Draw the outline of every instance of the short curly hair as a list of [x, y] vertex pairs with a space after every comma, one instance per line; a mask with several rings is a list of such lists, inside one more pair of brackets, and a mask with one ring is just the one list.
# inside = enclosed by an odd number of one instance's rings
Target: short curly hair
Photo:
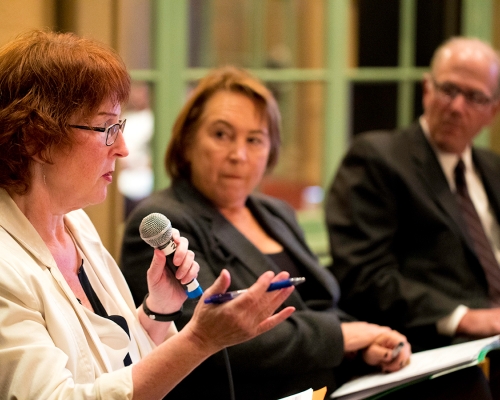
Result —
[[165, 165], [167, 174], [174, 180], [178, 178], [190, 179], [190, 165], [186, 158], [186, 151], [200, 125], [202, 116], [207, 103], [213, 95], [221, 91], [236, 92], [248, 97], [254, 103], [261, 114], [267, 119], [271, 145], [267, 166], [268, 171], [277, 164], [281, 141], [280, 137], [281, 117], [276, 99], [268, 88], [248, 72], [234, 66], [224, 66], [210, 72], [200, 80], [178, 115], [173, 127], [172, 134], [165, 156]]
[[31, 164], [36, 154], [43, 162], [51, 163], [51, 149], [57, 147], [71, 147], [75, 138], [68, 126], [68, 120], [76, 114], [85, 121], [90, 119], [105, 100], [111, 99], [114, 104], [124, 104], [128, 99], [130, 87], [130, 77], [122, 60], [115, 51], [96, 41], [80, 37], [71, 33], [59, 33], [36, 30], [21, 35], [0, 49], [0, 187], [21, 194], [29, 192], [31, 179]]

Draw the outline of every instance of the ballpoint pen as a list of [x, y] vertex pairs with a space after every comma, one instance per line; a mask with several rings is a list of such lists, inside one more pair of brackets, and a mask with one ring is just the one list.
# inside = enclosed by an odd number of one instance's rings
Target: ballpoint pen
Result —
[[399, 342], [397, 346], [393, 348], [392, 353], [392, 359], [395, 359], [397, 357], [404, 346], [404, 342]]
[[[203, 301], [207, 304], [220, 304], [233, 299], [246, 292], [249, 289], [244, 289], [240, 290], [234, 291], [213, 295]], [[295, 286], [305, 281], [305, 277], [297, 277], [271, 283], [267, 291], [273, 291], [292, 286]]]

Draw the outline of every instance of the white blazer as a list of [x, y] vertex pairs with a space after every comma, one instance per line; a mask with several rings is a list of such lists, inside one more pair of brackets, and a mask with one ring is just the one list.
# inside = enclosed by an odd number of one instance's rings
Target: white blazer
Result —
[[[127, 320], [131, 339], [117, 324], [94, 314], [80, 305], [58, 268], [49, 250], [32, 225], [16, 205], [5, 190], [0, 189], [0, 399], [131, 399], [133, 390], [131, 367], [123, 367], [123, 358], [128, 352], [135, 363], [156, 347], [140, 324], [130, 292], [118, 266], [103, 245], [88, 216], [81, 209], [65, 215], [65, 222], [86, 259], [84, 266], [93, 288], [109, 314], [119, 314]], [[177, 332], [173, 323], [171, 334]]]

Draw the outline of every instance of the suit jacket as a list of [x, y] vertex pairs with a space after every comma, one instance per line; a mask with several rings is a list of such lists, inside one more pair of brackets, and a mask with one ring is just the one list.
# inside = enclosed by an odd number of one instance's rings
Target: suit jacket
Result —
[[[275, 399], [312, 387], [316, 389], [328, 385], [330, 392], [337, 386], [340, 375], [334, 373], [334, 368], [339, 366], [344, 356], [340, 321], [351, 318], [336, 308], [339, 292], [337, 282], [329, 272], [321, 266], [304, 241], [303, 234], [296, 221], [293, 210], [283, 202], [266, 196], [251, 195], [247, 201], [247, 205], [264, 229], [285, 248], [300, 265], [306, 277], [306, 283], [315, 295], [303, 300], [296, 290], [283, 305], [296, 307], [296, 312], [287, 320], [268, 332], [250, 341], [228, 349], [237, 399]], [[143, 218], [151, 212], [162, 212], [189, 242], [189, 246], [200, 266], [198, 281], [203, 288], [210, 286], [224, 267], [231, 273], [231, 290], [247, 288], [266, 270], [278, 271], [277, 266], [254, 246], [199, 193], [187, 181], [173, 182], [173, 187], [154, 194], [136, 208], [127, 222], [122, 250], [121, 267], [137, 303], [141, 302], [147, 290], [146, 271], [149, 266], [153, 250], [141, 240], [138, 229]], [[228, 382], [223, 355], [217, 354], [205, 362], [168, 395], [167, 399], [204, 398], [224, 399], [229, 397]], [[179, 329], [191, 318], [196, 302], [188, 301], [184, 304], [184, 316], [176, 322]]]
[[[343, 293], [341, 306], [357, 318], [390, 326], [405, 333], [416, 350], [450, 344], [451, 338], [438, 335], [435, 322], [453, 311], [460, 303], [472, 308], [488, 307], [487, 284], [484, 272], [461, 224], [458, 206], [438, 161], [419, 124], [415, 124], [407, 129], [395, 132], [379, 131], [359, 135], [344, 159], [329, 190], [325, 206], [333, 261], [332, 270], [339, 280]], [[497, 220], [500, 214], [500, 157], [487, 150], [472, 149], [473, 161], [481, 177]]]
[[102, 244], [94, 227], [85, 213], [81, 210], [71, 212], [64, 217], [67, 226], [86, 258], [85, 270], [93, 287], [109, 314], [121, 315], [126, 319], [131, 338], [115, 323], [92, 313], [79, 304], [76, 297], [60, 272], [49, 250], [29, 221], [21, 212], [4, 189], [0, 190], [0, 397], [7, 399], [126, 398], [131, 399], [133, 389], [131, 367], [123, 367], [123, 359], [127, 352], [135, 362], [153, 350], [154, 344], [139, 324], [132, 298], [119, 268]]

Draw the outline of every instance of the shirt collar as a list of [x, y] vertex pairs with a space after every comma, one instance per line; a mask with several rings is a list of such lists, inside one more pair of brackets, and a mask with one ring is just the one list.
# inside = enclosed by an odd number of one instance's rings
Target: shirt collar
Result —
[[471, 147], [467, 146], [464, 151], [460, 154], [451, 153], [442, 151], [433, 144], [430, 138], [430, 134], [427, 122], [423, 116], [420, 116], [419, 121], [426, 138], [434, 151], [448, 182], [451, 189], [455, 190], [454, 175], [454, 170], [459, 159], [462, 158], [465, 165], [466, 170], [473, 171], [472, 152]]
[[0, 189], [0, 227], [6, 231], [19, 243], [28, 251], [34, 255], [37, 259], [50, 268], [56, 266], [55, 261], [47, 246], [43, 241], [38, 233], [30, 222], [17, 206], [5, 189]]

